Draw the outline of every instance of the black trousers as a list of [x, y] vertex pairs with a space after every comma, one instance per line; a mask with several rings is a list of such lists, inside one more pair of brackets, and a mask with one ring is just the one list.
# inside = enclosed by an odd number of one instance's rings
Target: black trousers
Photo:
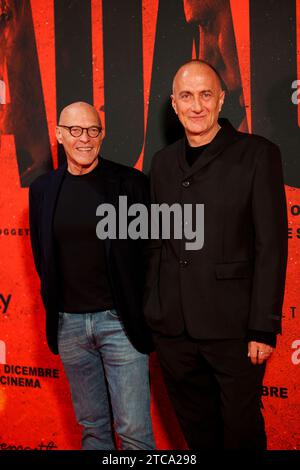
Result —
[[190, 449], [255, 449], [264, 450], [266, 446], [266, 437], [264, 427], [264, 422], [260, 407], [261, 389], [265, 369], [265, 365], [253, 365], [247, 356], [248, 352], [247, 341], [243, 339], [217, 340], [195, 340], [185, 335], [178, 337], [170, 337], [154, 334], [154, 340], [158, 357], [169, 395], [187, 443]]

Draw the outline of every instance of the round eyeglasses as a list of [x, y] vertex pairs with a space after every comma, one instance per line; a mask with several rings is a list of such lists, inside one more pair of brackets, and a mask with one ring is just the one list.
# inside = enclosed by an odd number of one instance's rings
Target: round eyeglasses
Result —
[[79, 126], [74, 126], [58, 125], [58, 127], [61, 127], [67, 129], [73, 137], [80, 137], [83, 133], [84, 130], [86, 130], [89, 137], [94, 138], [98, 137], [102, 130], [102, 127], [98, 126], [93, 126], [86, 128]]

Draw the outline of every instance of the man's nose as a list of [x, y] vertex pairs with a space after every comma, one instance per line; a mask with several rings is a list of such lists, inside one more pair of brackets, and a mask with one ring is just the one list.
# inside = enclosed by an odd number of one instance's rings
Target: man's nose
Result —
[[88, 134], [88, 130], [87, 129], [83, 129], [83, 131], [80, 137], [80, 140], [84, 142], [86, 142], [90, 140], [90, 138]]
[[197, 112], [201, 112], [202, 108], [202, 102], [201, 97], [195, 97], [193, 101], [192, 107], [193, 111]]

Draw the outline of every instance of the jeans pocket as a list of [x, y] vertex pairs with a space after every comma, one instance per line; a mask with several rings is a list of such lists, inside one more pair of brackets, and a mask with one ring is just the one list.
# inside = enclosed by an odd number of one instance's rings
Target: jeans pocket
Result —
[[120, 319], [120, 317], [118, 313], [115, 309], [111, 309], [106, 311], [108, 315], [116, 319]]

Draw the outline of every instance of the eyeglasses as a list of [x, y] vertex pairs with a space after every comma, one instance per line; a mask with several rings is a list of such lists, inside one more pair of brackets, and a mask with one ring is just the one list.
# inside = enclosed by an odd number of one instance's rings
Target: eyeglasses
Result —
[[86, 128], [85, 128], [78, 126], [74, 126], [58, 125], [58, 127], [61, 127], [67, 129], [73, 137], [80, 137], [83, 133], [84, 130], [86, 130], [89, 137], [94, 138], [98, 137], [102, 130], [102, 127], [98, 126], [93, 126]]

